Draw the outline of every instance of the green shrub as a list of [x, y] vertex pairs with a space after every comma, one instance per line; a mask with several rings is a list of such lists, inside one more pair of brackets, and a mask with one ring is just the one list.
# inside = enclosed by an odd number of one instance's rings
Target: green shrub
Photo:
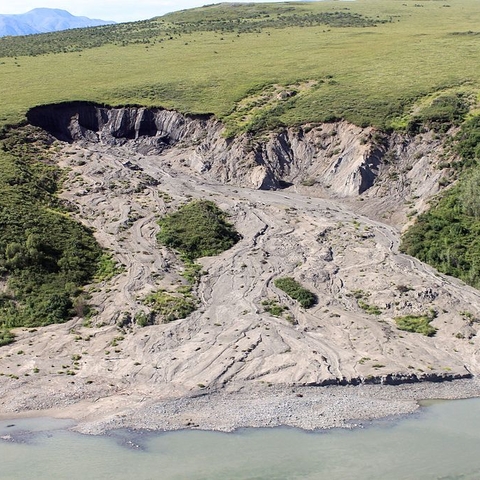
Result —
[[282, 314], [286, 309], [287, 308], [279, 304], [276, 300], [272, 299], [269, 299], [267, 300], [262, 301], [262, 306], [264, 306], [266, 312], [267, 312], [274, 316], [279, 317], [282, 315]]
[[294, 279], [290, 277], [285, 277], [281, 278], [277, 278], [274, 282], [274, 285], [278, 288], [282, 290], [289, 296], [293, 299], [298, 301], [303, 308], [309, 308], [313, 306], [317, 303], [317, 299], [316, 295], [303, 287]]
[[418, 315], [420, 316], [409, 315], [395, 318], [395, 321], [399, 330], [423, 334], [423, 335], [428, 336], [433, 336], [437, 332], [436, 328], [430, 325], [430, 322], [436, 317], [433, 313], [426, 315]]
[[216, 255], [230, 248], [241, 238], [232, 225], [225, 220], [226, 215], [213, 202], [204, 200], [195, 200], [181, 207], [175, 212], [164, 217], [158, 221], [160, 228], [157, 238], [160, 243], [178, 251], [190, 261], [200, 257]]
[[178, 319], [182, 319], [186, 317], [196, 310], [197, 306], [197, 300], [190, 295], [186, 294], [171, 293], [164, 290], [158, 290], [160, 291], [148, 295], [145, 301], [151, 308], [152, 312], [160, 316], [162, 321], [167, 323]]
[[111, 279], [118, 274], [122, 273], [123, 269], [113, 258], [110, 254], [106, 253], [100, 256], [95, 277], [96, 282], [107, 281]]
[[151, 315], [147, 315], [146, 313], [142, 311], [138, 311], [135, 315], [134, 319], [136, 324], [141, 327], [145, 327], [151, 324], [152, 322]]
[[202, 265], [195, 263], [188, 258], [184, 258], [185, 266], [184, 270], [181, 275], [187, 280], [190, 285], [194, 285], [198, 283], [201, 277], [202, 273]]
[[7, 329], [3, 328], [1, 329], [0, 330], [0, 346], [3, 346], [12, 343], [15, 339], [15, 335]]
[[367, 313], [373, 315], [380, 315], [382, 312], [380, 308], [378, 306], [369, 304], [363, 300], [359, 300], [358, 303], [359, 307], [365, 311]]

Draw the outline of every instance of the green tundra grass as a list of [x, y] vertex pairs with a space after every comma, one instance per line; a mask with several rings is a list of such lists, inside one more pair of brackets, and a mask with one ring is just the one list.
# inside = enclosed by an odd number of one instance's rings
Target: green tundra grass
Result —
[[[480, 3], [476, 0], [432, 1], [358, 0], [353, 2], [323, 1], [325, 2], [210, 6], [169, 15], [151, 21], [28, 37], [0, 39], [0, 124], [15, 123], [21, 120], [28, 109], [34, 105], [72, 100], [89, 100], [113, 105], [134, 104], [172, 108], [185, 112], [212, 113], [224, 120], [233, 132], [248, 128], [252, 115], [246, 116], [235, 107], [243, 99], [259, 100], [253, 95], [278, 86], [298, 89], [299, 94], [279, 104], [269, 104], [255, 113], [273, 118], [272, 124], [298, 124], [341, 117], [358, 124], [371, 124], [383, 127], [402, 126], [414, 106], [428, 100], [430, 94], [447, 89], [461, 90], [476, 98], [480, 81], [480, 26]], [[346, 15], [346, 22], [337, 20], [331, 15]], [[318, 20], [309, 26], [307, 15]], [[63, 52], [40, 54], [44, 51]]]

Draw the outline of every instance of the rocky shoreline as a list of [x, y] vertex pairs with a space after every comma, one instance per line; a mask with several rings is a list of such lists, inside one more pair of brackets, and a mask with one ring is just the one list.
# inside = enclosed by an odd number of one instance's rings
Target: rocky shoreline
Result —
[[87, 434], [101, 434], [113, 429], [124, 428], [161, 431], [167, 431], [183, 429], [194, 429], [230, 432], [243, 428], [253, 427], [258, 428], [285, 426], [309, 430], [361, 427], [363, 423], [373, 420], [413, 413], [419, 408], [419, 401], [430, 399], [460, 399], [480, 396], [480, 381], [476, 379], [434, 383], [406, 384], [394, 386], [376, 385], [314, 387], [298, 387], [276, 386], [264, 388], [247, 388], [233, 392], [220, 391], [154, 403], [133, 410], [127, 415], [115, 416], [97, 421], [78, 424], [74, 429]]
[[190, 429], [230, 432], [243, 428], [265, 428], [285, 426], [309, 430], [316, 430], [336, 428], [357, 428], [372, 420], [406, 415], [418, 411], [420, 400], [437, 399], [460, 399], [480, 396], [480, 379], [474, 378], [470, 380], [458, 380], [396, 385], [359, 385], [314, 387], [310, 386], [260, 385], [238, 385], [234, 388], [211, 391], [205, 390], [175, 398], [158, 398], [116, 393], [108, 397], [83, 400], [65, 395], [55, 396], [63, 399], [59, 402], [53, 399], [50, 408], [45, 409], [45, 399], [33, 395], [21, 410], [18, 405], [13, 411], [0, 411], [0, 420], [28, 417], [72, 418], [76, 422], [73, 430], [90, 435], [101, 435], [117, 429], [127, 429], [145, 431], [167, 431]]

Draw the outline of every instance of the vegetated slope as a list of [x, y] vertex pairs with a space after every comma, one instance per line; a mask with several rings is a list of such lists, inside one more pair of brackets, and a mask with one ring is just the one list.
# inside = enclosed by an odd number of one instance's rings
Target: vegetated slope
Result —
[[[392, 127], [405, 126], [416, 108], [430, 99], [429, 95], [448, 88], [474, 95], [478, 88], [478, 65], [475, 53], [476, 36], [466, 32], [476, 32], [479, 4], [472, 0], [460, 0], [448, 8], [437, 2], [424, 2], [422, 8], [398, 2], [364, 0], [345, 4], [332, 1], [288, 4], [220, 5], [187, 11], [143, 22], [38, 36], [31, 39], [2, 39], [0, 45], [1, 86], [5, 100], [0, 107], [0, 123], [18, 122], [32, 105], [73, 100], [88, 100], [111, 105], [134, 104], [166, 107], [182, 112], [213, 113], [227, 125], [230, 133], [338, 119], [344, 119], [356, 124]], [[342, 26], [337, 19], [359, 19]]]
[[68, 217], [66, 211], [56, 197], [60, 181], [60, 171], [49, 159], [52, 140], [45, 134], [35, 130], [12, 131], [1, 143], [0, 159], [2, 174], [0, 185], [0, 263], [1, 275], [0, 312], [0, 331], [15, 327], [30, 327], [66, 321], [75, 314], [87, 314], [85, 300], [78, 299], [82, 286], [93, 278], [101, 252], [90, 231]]
[[[238, 4], [216, 5], [212, 8], [199, 8], [171, 14], [149, 20], [122, 24], [100, 29], [91, 29], [87, 32], [77, 31], [51, 35], [44, 35], [33, 38], [17, 39], [0, 43], [0, 56], [34, 55], [72, 51], [80, 51], [108, 44], [120, 44], [124, 46], [137, 43], [147, 44], [169, 40], [178, 35], [186, 35], [199, 32], [252, 33], [259, 33], [268, 28], [278, 29], [295, 26], [310, 27], [319, 25], [333, 27], [372, 27], [390, 20], [368, 17], [360, 14], [341, 11], [314, 13], [305, 8], [280, 3], [274, 6], [251, 4]], [[24, 15], [33, 17], [49, 9], [37, 9]], [[63, 18], [69, 12], [51, 10]], [[95, 26], [86, 24], [78, 26]]]
[[28, 35], [78, 28], [83, 28], [115, 23], [114, 22], [75, 16], [64, 10], [45, 8], [37, 8], [23, 14], [14, 14], [10, 15], [0, 14], [0, 37], [7, 36]]
[[429, 211], [421, 215], [413, 226], [406, 232], [401, 250], [434, 266], [444, 273], [460, 278], [471, 285], [480, 288], [480, 168], [478, 163], [480, 156], [480, 117], [477, 116], [465, 121], [455, 139], [455, 144], [452, 154], [456, 153], [459, 157], [458, 161], [447, 164], [453, 171], [451, 175], [452, 179], [458, 178], [454, 186], [434, 201]]

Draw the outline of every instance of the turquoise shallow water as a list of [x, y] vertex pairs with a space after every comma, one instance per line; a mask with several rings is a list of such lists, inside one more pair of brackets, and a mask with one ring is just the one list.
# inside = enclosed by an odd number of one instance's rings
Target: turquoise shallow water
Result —
[[121, 431], [108, 436], [91, 437], [73, 433], [66, 429], [71, 422], [45, 419], [31, 419], [9, 422], [0, 422], [0, 436], [10, 436], [11, 440], [0, 440], [0, 479], [83, 479], [114, 479], [155, 480], [184, 479], [193, 480], [256, 479], [324, 479], [328, 480], [387, 479], [480, 479], [480, 399], [434, 403], [412, 416], [399, 420], [377, 422], [363, 429], [353, 430], [334, 430], [312, 433], [286, 428], [264, 429], [247, 429], [231, 434], [195, 431], [183, 431], [168, 433], [145, 433]]

